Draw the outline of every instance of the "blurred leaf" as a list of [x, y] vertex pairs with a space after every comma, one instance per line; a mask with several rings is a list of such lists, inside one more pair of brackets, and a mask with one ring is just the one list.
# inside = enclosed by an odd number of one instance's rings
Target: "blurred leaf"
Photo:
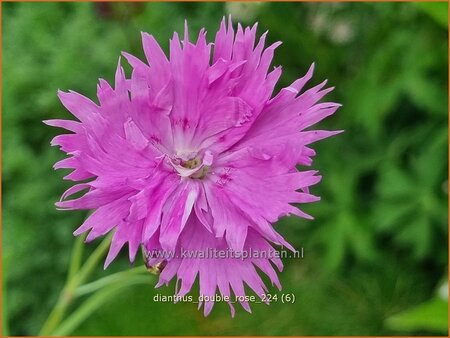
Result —
[[414, 4], [420, 9], [430, 16], [430, 17], [436, 21], [436, 22], [444, 27], [448, 27], [448, 2], [415, 2]]
[[408, 248], [416, 259], [424, 259], [428, 257], [432, 257], [442, 232], [446, 231], [447, 217], [447, 211], [445, 207], [446, 199], [440, 186], [445, 181], [446, 165], [441, 159], [446, 156], [448, 133], [446, 128], [440, 128], [422, 136], [428, 141], [417, 146], [414, 152], [409, 153], [406, 166], [399, 166], [401, 159], [396, 156], [403, 155], [392, 151], [394, 157], [383, 163], [382, 169], [377, 187], [378, 198], [373, 221], [378, 229], [383, 232], [392, 234], [393, 238], [403, 247]]
[[448, 330], [448, 302], [438, 298], [434, 298], [415, 307], [388, 318], [386, 322], [387, 326], [393, 330], [410, 332], [421, 331], [425, 330], [425, 331], [433, 333], [447, 334]]
[[[1, 317], [2, 323], [2, 336], [9, 336], [9, 324], [8, 320], [9, 316], [9, 309], [7, 306], [6, 296], [7, 297], [6, 283], [2, 283], [2, 319]], [[9, 263], [8, 257], [3, 256], [2, 259], [2, 277], [5, 281]]]

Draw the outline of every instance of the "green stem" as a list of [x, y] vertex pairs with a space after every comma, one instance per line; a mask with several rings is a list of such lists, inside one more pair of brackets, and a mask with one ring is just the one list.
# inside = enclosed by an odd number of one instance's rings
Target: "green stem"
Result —
[[58, 336], [66, 336], [73, 332], [78, 326], [106, 301], [111, 298], [119, 291], [124, 288], [132, 285], [148, 283], [149, 281], [149, 276], [141, 276], [139, 275], [134, 277], [128, 278], [122, 283], [114, 284], [107, 287], [99, 291], [90, 297], [67, 318], [63, 321], [59, 327], [54, 330], [53, 335]]
[[[82, 251], [79, 247], [82, 243], [84, 239], [81, 237], [77, 238], [74, 248], [74, 252], [70, 264], [68, 278], [64, 287], [60, 294], [56, 304], [41, 329], [39, 333], [40, 336], [47, 336], [51, 334], [61, 321], [65, 314], [67, 308], [71, 303], [74, 297], [74, 291], [89, 275], [98, 263], [98, 262], [105, 253], [110, 244], [111, 236], [107, 236], [102, 242], [94, 251], [81, 269], [77, 271], [81, 261]], [[77, 243], [81, 241], [81, 244]]]
[[89, 257], [86, 262], [76, 275], [72, 278], [72, 290], [74, 291], [76, 287], [82, 284], [92, 272], [98, 264], [100, 260], [105, 254], [110, 245], [112, 235], [107, 235], [104, 239], [100, 244]]
[[87, 284], [82, 285], [77, 288], [74, 293], [75, 297], [82, 296], [91, 293], [108, 286], [125, 280], [137, 274], [144, 273], [148, 272], [144, 266], [139, 266], [126, 271], [118, 272], [108, 276], [102, 278]]
[[84, 241], [86, 237], [86, 233], [76, 238], [74, 246], [72, 252], [68, 275], [67, 279], [70, 280], [73, 278], [80, 268], [81, 264], [84, 246]]
[[67, 284], [61, 292], [58, 298], [57, 302], [55, 306], [52, 310], [46, 321], [38, 334], [40, 336], [49, 336], [52, 331], [58, 324], [62, 319], [69, 304], [71, 300], [69, 296], [70, 292], [68, 291]]

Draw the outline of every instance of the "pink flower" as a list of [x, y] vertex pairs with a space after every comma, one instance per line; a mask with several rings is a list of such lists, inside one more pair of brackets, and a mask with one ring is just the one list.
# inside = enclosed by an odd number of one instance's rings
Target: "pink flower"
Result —
[[[119, 62], [116, 73], [114, 89], [104, 80], [100, 80], [97, 93], [99, 105], [75, 92], [57, 92], [62, 104], [80, 121], [62, 120], [47, 120], [48, 125], [65, 128], [73, 133], [56, 136], [50, 144], [59, 146], [69, 157], [55, 164], [54, 168], [75, 168], [65, 179], [85, 182], [76, 184], [66, 191], [56, 206], [62, 209], [95, 209], [91, 216], [75, 231], [75, 236], [88, 231], [87, 242], [114, 231], [105, 267], [116, 257], [123, 246], [128, 242], [129, 258], [133, 263], [140, 245], [148, 255], [156, 250], [174, 253], [167, 257], [148, 257], [147, 265], [162, 269], [158, 285], [167, 284], [172, 278], [177, 278], [177, 295], [182, 296], [189, 292], [195, 280], [199, 275], [200, 295], [212, 297], [217, 293], [231, 298], [244, 296], [244, 282], [261, 298], [267, 290], [255, 268], [262, 270], [277, 287], [281, 288], [274, 265], [281, 271], [283, 265], [278, 257], [201, 257], [200, 251], [209, 249], [238, 252], [253, 251], [274, 251], [272, 244], [294, 250], [271, 225], [281, 217], [292, 214], [305, 218], [313, 218], [292, 205], [320, 200], [309, 192], [309, 187], [321, 181], [315, 170], [297, 171], [296, 165], [310, 166], [315, 152], [307, 145], [340, 132], [307, 129], [336, 111], [340, 105], [332, 102], [317, 102], [334, 88], [324, 89], [326, 81], [308, 90], [301, 91], [313, 75], [314, 64], [304, 76], [272, 97], [273, 90], [281, 74], [281, 66], [269, 71], [274, 52], [280, 41], [264, 49], [266, 32], [255, 45], [256, 25], [244, 29], [239, 25], [235, 35], [230, 19], [227, 27], [223, 19], [213, 45], [206, 42], [206, 32], [201, 29], [196, 43], [189, 42], [187, 24], [182, 44], [176, 32], [170, 42], [170, 60], [163, 52], [153, 36], [143, 33], [143, 45], [148, 64], [127, 53], [122, 53], [133, 68], [131, 78], [127, 79]], [[214, 300], [203, 301], [205, 316], [211, 311]], [[85, 195], [67, 201], [71, 195], [86, 189]], [[238, 298], [245, 310], [250, 311], [249, 304], [242, 298]], [[189, 257], [181, 255], [186, 250], [197, 255]]]

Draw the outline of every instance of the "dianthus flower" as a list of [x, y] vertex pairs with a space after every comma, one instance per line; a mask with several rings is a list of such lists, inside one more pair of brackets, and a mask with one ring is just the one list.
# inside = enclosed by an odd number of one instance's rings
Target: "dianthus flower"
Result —
[[[243, 308], [250, 312], [249, 304], [243, 297], [245, 283], [261, 298], [268, 291], [256, 269], [266, 274], [272, 283], [281, 288], [275, 268], [281, 271], [283, 266], [279, 257], [206, 257], [200, 255], [182, 256], [181, 251], [198, 251], [210, 249], [238, 252], [273, 251], [273, 245], [294, 249], [271, 225], [283, 216], [295, 215], [305, 218], [312, 218], [293, 205], [318, 201], [318, 197], [310, 194], [309, 187], [319, 182], [320, 178], [315, 170], [297, 171], [297, 165], [310, 166], [315, 152], [307, 145], [335, 134], [340, 131], [309, 130], [311, 126], [335, 112], [340, 105], [332, 102], [317, 103], [334, 88], [324, 89], [326, 81], [308, 90], [302, 90], [313, 74], [314, 63], [304, 76], [273, 96], [274, 88], [282, 72], [281, 67], [269, 68], [280, 41], [265, 48], [266, 32], [256, 44], [256, 25], [243, 29], [239, 24], [235, 35], [230, 18], [227, 26], [224, 19], [212, 45], [207, 43], [205, 30], [200, 30], [196, 43], [189, 41], [187, 24], [182, 43], [175, 32], [170, 42], [169, 60], [152, 35], [142, 33], [146, 63], [127, 53], [122, 53], [132, 67], [131, 77], [127, 78], [119, 61], [113, 87], [100, 78], [97, 93], [99, 105], [74, 91], [57, 92], [61, 102], [78, 120], [49, 120], [44, 123], [69, 130], [73, 133], [56, 136], [50, 144], [59, 146], [69, 157], [55, 164], [54, 168], [70, 168], [74, 169], [65, 179], [79, 182], [66, 191], [56, 206], [62, 209], [86, 209], [95, 210], [73, 234], [78, 235], [88, 231], [87, 242], [113, 231], [113, 236], [104, 268], [112, 262], [124, 245], [128, 243], [129, 259], [133, 262], [140, 246], [146, 254], [148, 267], [161, 271], [158, 286], [177, 278], [176, 296], [187, 295], [198, 275], [200, 295], [210, 299], [203, 302], [205, 316], [212, 310], [216, 293], [229, 297], [238, 297]], [[174, 253], [169, 257], [156, 257], [149, 254], [158, 250]], [[84, 190], [82, 197], [67, 200], [69, 196]], [[229, 303], [234, 316], [234, 307]]]

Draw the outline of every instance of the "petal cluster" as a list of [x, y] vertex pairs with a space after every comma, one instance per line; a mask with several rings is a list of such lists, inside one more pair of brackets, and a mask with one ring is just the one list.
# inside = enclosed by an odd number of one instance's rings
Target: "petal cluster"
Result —
[[[190, 41], [187, 24], [182, 40], [176, 32], [170, 41], [170, 57], [166, 56], [154, 37], [146, 33], [141, 34], [147, 63], [127, 53], [122, 54], [132, 68], [131, 76], [127, 78], [119, 60], [113, 87], [101, 78], [97, 88], [98, 104], [73, 91], [58, 93], [60, 100], [77, 120], [45, 120], [45, 124], [66, 129], [71, 133], [56, 136], [50, 144], [59, 146], [69, 157], [55, 164], [54, 169], [65, 168], [75, 169], [64, 178], [78, 182], [63, 194], [61, 201], [56, 203], [58, 208], [95, 210], [73, 234], [79, 235], [88, 231], [87, 242], [113, 231], [113, 236], [105, 267], [113, 261], [123, 247], [127, 244], [130, 261], [134, 261], [140, 247], [145, 251], [149, 267], [160, 266], [160, 285], [177, 279], [177, 295], [182, 296], [188, 293], [198, 277], [201, 295], [213, 297], [217, 293], [231, 297], [245, 296], [245, 283], [262, 299], [267, 290], [256, 268], [266, 274], [272, 283], [281, 288], [275, 268], [281, 271], [282, 263], [277, 257], [199, 257], [198, 253], [209, 249], [238, 252], [253, 251], [273, 251], [275, 246], [292, 247], [271, 225], [281, 217], [288, 215], [312, 218], [294, 205], [318, 201], [318, 197], [310, 194], [309, 187], [319, 182], [320, 178], [315, 170], [297, 171], [297, 165], [310, 166], [315, 153], [309, 144], [340, 132], [309, 129], [315, 124], [335, 112], [340, 105], [332, 102], [318, 103], [333, 88], [325, 88], [326, 81], [305, 91], [304, 86], [312, 77], [314, 64], [305, 75], [273, 96], [274, 88], [282, 73], [281, 67], [270, 68], [274, 52], [280, 42], [265, 47], [266, 32], [256, 40], [256, 26], [244, 28], [239, 24], [235, 33], [230, 19], [227, 25], [224, 19], [213, 43], [207, 43], [205, 30], [201, 30], [195, 42]], [[214, 301], [203, 301], [205, 316], [211, 311]], [[166, 257], [149, 255], [157, 251], [171, 254]], [[239, 299], [244, 309], [250, 311], [249, 303]], [[182, 252], [187, 250], [197, 256], [183, 257]], [[83, 190], [81, 198], [69, 198]]]

